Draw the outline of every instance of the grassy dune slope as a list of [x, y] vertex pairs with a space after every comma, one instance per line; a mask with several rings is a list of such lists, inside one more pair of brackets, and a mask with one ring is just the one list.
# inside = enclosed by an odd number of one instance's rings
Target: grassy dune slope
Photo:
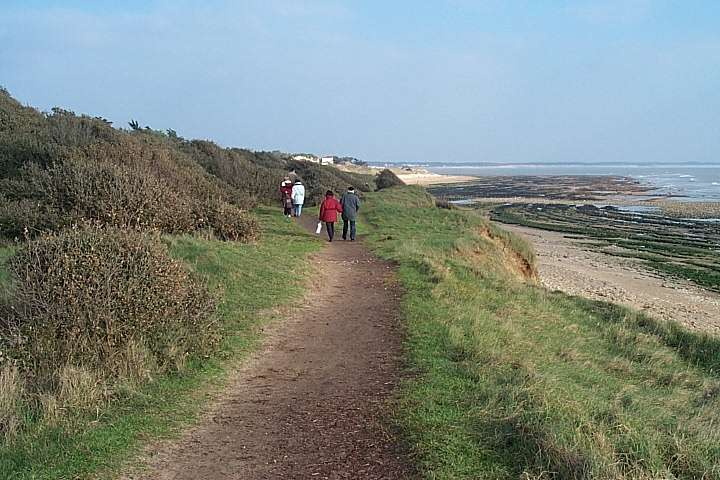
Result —
[[416, 452], [426, 478], [720, 478], [720, 400], [720, 341], [689, 332], [673, 325], [664, 325], [624, 308], [545, 291], [533, 284], [530, 249], [470, 212], [437, 209], [422, 190], [410, 188], [398, 188], [369, 196], [364, 208], [365, 218], [372, 225], [371, 242], [378, 253], [399, 263], [402, 282], [407, 291], [404, 306], [408, 332], [408, 354], [414, 378], [405, 385], [398, 418]]
[[278, 264], [292, 264], [298, 279], [308, 270], [307, 255], [319, 248], [319, 242], [273, 210], [261, 208], [256, 212], [264, 227], [264, 236], [257, 244], [241, 244], [186, 236], [166, 237], [175, 258], [181, 258], [206, 277], [211, 287], [217, 290], [222, 300], [219, 317], [224, 324], [226, 334], [220, 351], [213, 358], [193, 360], [181, 373], [160, 377], [138, 390], [129, 391], [96, 418], [80, 418], [73, 422], [53, 427], [41, 426], [0, 448], [0, 477], [16, 479], [54, 479], [85, 478], [95, 475], [104, 478], [149, 439], [171, 435], [195, 416], [206, 397], [220, 386], [226, 374], [240, 358], [258, 343], [257, 327], [268, 319], [261, 310], [282, 305], [299, 296], [303, 285], [286, 277], [282, 283], [277, 281]]

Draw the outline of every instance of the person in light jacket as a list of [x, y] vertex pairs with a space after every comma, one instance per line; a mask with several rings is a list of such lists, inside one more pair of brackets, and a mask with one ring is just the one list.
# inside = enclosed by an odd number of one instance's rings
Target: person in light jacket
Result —
[[320, 207], [319, 220], [325, 223], [329, 241], [332, 242], [334, 235], [334, 224], [337, 220], [337, 214], [342, 212], [342, 207], [339, 201], [334, 197], [334, 193], [332, 191], [328, 190]]
[[301, 181], [297, 180], [294, 184], [292, 188], [292, 193], [291, 193], [295, 217], [300, 217], [302, 212], [302, 208], [304, 203], [305, 192], [305, 188]]
[[356, 234], [356, 221], [360, 206], [360, 200], [355, 191], [354, 187], [350, 186], [347, 191], [341, 198], [340, 202], [342, 206], [342, 215], [343, 225], [342, 236], [343, 240], [347, 240], [348, 228], [349, 226], [350, 240], [355, 242]]

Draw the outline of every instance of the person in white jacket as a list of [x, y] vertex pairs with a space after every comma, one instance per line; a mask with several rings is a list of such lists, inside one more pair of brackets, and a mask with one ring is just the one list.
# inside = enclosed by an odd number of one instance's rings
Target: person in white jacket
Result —
[[292, 188], [291, 196], [293, 204], [295, 217], [301, 217], [302, 208], [304, 203], [305, 192], [305, 188], [303, 184], [298, 180], [296, 180]]

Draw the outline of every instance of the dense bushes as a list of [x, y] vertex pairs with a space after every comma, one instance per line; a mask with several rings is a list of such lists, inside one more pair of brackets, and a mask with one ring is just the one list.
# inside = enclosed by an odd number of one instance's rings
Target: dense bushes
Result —
[[131, 131], [117, 130], [105, 119], [77, 115], [59, 108], [46, 115], [19, 104], [5, 91], [0, 92], [0, 191], [5, 197], [0, 208], [0, 237], [18, 238], [56, 231], [82, 222], [126, 228], [158, 230], [167, 233], [191, 232], [200, 229], [217, 233], [220, 238], [246, 240], [258, 236], [257, 226], [245, 212], [260, 202], [277, 202], [279, 182], [286, 175], [294, 173], [307, 187], [306, 203], [312, 204], [320, 200], [327, 189], [342, 191], [350, 184], [366, 192], [374, 187], [374, 177], [354, 174], [306, 162], [292, 161], [289, 156], [278, 152], [254, 152], [237, 148], [226, 149], [208, 141], [187, 141], [176, 135], [136, 127]]
[[46, 118], [33, 108], [23, 106], [9, 95], [7, 91], [0, 89], [0, 178], [4, 178], [15, 174], [19, 168], [31, 161], [45, 166], [57, 152], [46, 133]]
[[258, 223], [254, 216], [252, 216], [233, 205], [214, 199], [208, 199], [205, 203], [201, 204], [196, 215], [199, 220], [197, 227], [200, 230], [208, 230], [217, 238], [221, 240], [232, 241], [249, 241], [256, 238], [260, 232], [260, 228]]
[[376, 183], [378, 191], [379, 190], [395, 186], [405, 185], [400, 178], [389, 169], [383, 169], [377, 176]]
[[150, 372], [178, 368], [188, 355], [207, 353], [218, 339], [218, 328], [214, 326], [214, 300], [208, 291], [183, 265], [169, 257], [165, 246], [156, 235], [128, 230], [84, 228], [42, 237], [21, 246], [8, 265], [12, 275], [12, 294], [0, 308], [0, 350], [6, 355], [2, 362], [17, 366], [28, 384], [25, 389], [36, 395], [57, 395], [61, 386], [59, 370], [67, 366], [85, 369], [107, 387], [115, 379], [127, 380]]
[[[190, 232], [200, 229], [222, 232], [221, 238], [244, 240], [257, 236], [257, 227], [244, 211], [255, 206], [254, 194], [234, 187], [209, 173], [190, 156], [179, 148], [182, 140], [150, 130], [127, 132], [114, 129], [105, 119], [80, 116], [57, 108], [48, 116], [22, 106], [2, 91], [0, 95], [0, 153], [3, 163], [0, 173], [0, 190], [5, 195], [0, 210], [0, 236], [15, 238], [59, 230], [80, 223], [173, 233]], [[238, 230], [247, 227], [248, 231]]]
[[[50, 230], [58, 230], [64, 227], [86, 221], [96, 224], [138, 229], [155, 229], [170, 233], [192, 231], [196, 222], [192, 216], [192, 210], [186, 199], [175, 193], [165, 184], [153, 176], [144, 175], [138, 170], [101, 161], [95, 162], [82, 159], [71, 159], [44, 169], [34, 164], [26, 166], [8, 190], [16, 198], [8, 205], [8, 210], [15, 208], [18, 214], [14, 225], [9, 221], [0, 225], [1, 231], [6, 236], [17, 235], [18, 231], [27, 229], [31, 235]], [[39, 215], [37, 209], [55, 213], [51, 217]], [[38, 207], [33, 209], [21, 207], [29, 202]]]
[[46, 204], [27, 199], [14, 200], [10, 200], [5, 196], [0, 193], [0, 237], [15, 238], [28, 237], [39, 231], [52, 230], [61, 224], [61, 218], [58, 212]]
[[286, 155], [276, 152], [254, 152], [237, 148], [223, 149], [209, 141], [194, 140], [189, 142], [182, 142], [178, 147], [201, 165], [209, 172], [236, 189], [264, 202], [273, 202], [278, 200], [278, 190], [281, 179], [288, 174], [299, 179], [306, 185], [306, 204], [315, 204], [322, 200], [326, 190], [343, 191], [351, 184], [361, 191], [371, 191], [374, 187], [374, 178], [370, 175], [361, 175], [342, 171], [332, 167], [322, 166], [310, 162], [293, 160]]

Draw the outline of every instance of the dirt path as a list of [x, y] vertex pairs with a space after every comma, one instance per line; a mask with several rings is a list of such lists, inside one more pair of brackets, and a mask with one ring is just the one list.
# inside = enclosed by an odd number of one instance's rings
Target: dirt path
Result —
[[645, 270], [633, 260], [586, 250], [575, 240], [567, 239], [563, 234], [519, 226], [503, 225], [503, 228], [520, 234], [533, 243], [536, 252], [541, 280], [546, 287], [590, 298], [624, 304], [642, 310], [657, 318], [677, 321], [691, 328], [720, 334], [720, 295], [701, 288], [691, 283], [664, 277]]
[[383, 427], [383, 417], [399, 375], [401, 334], [398, 321], [399, 299], [391, 267], [370, 254], [361, 242], [344, 242], [340, 240], [328, 245], [315, 259], [317, 276], [303, 305], [269, 330], [266, 344], [233, 379], [220, 400], [197, 426], [184, 434], [179, 441], [157, 447], [148, 454], [149, 469], [145, 473], [129, 475], [126, 479], [193, 480], [218, 479], [402, 479], [411, 477], [404, 458], [391, 436]]

